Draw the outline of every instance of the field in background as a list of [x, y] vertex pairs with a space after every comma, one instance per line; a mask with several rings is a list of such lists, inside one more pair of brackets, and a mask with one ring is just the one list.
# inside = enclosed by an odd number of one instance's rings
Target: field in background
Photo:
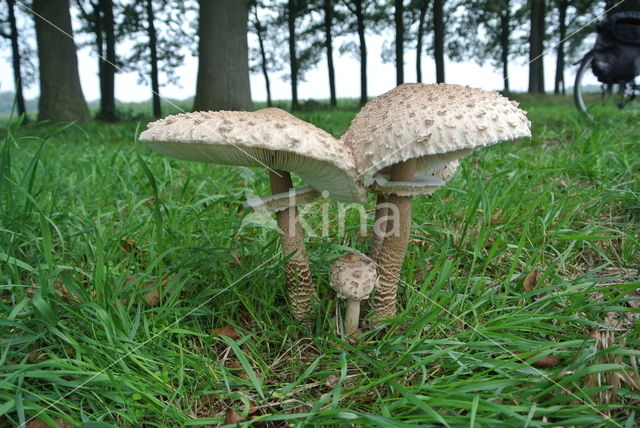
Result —
[[[640, 396], [639, 356], [640, 146], [637, 116], [615, 115], [588, 124], [565, 98], [521, 99], [533, 124], [533, 138], [491, 147], [467, 157], [454, 179], [432, 197], [415, 199], [412, 235], [399, 294], [403, 310], [386, 328], [365, 332], [356, 343], [337, 336], [334, 321], [340, 307], [328, 285], [330, 265], [350, 248], [366, 252], [368, 238], [359, 235], [357, 216], [349, 217], [346, 235], [336, 235], [333, 223], [328, 235], [308, 238], [308, 250], [321, 301], [312, 328], [301, 328], [290, 317], [283, 289], [284, 278], [277, 234], [272, 229], [245, 221], [250, 212], [243, 206], [246, 190], [261, 196], [269, 193], [266, 171], [191, 163], [164, 158], [135, 142], [146, 121], [105, 124], [11, 127], [2, 131], [0, 167], [0, 425], [18, 426], [33, 417], [50, 424], [101, 426], [167, 426], [219, 424], [242, 419], [258, 426], [361, 424], [368, 426], [636, 426]], [[298, 115], [337, 136], [343, 134], [357, 109], [306, 111]], [[308, 223], [320, 218], [319, 202], [308, 207]]]

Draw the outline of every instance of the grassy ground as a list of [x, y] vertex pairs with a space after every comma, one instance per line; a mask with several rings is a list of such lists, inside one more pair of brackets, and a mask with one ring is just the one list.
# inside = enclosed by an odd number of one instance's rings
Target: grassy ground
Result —
[[[413, 233], [400, 287], [401, 313], [384, 328], [367, 332], [355, 343], [337, 336], [334, 322], [338, 307], [328, 285], [330, 265], [350, 248], [365, 252], [369, 240], [358, 233], [357, 217], [351, 215], [345, 235], [333, 221], [327, 234], [308, 238], [308, 248], [321, 300], [312, 328], [302, 328], [290, 318], [283, 290], [282, 260], [275, 231], [243, 221], [249, 213], [243, 206], [246, 188], [256, 194], [268, 194], [265, 171], [189, 163], [161, 157], [135, 142], [143, 123], [12, 127], [2, 132], [0, 170], [0, 426], [35, 425], [36, 421], [64, 426], [150, 426], [215, 425], [242, 420], [253, 426], [319, 426], [355, 424], [386, 427], [419, 426], [637, 426], [640, 416], [639, 327], [640, 135], [637, 117], [617, 115], [586, 123], [566, 100], [523, 99], [533, 125], [533, 138], [492, 147], [467, 157], [453, 181], [432, 197], [415, 200]], [[338, 136], [344, 132], [356, 110], [302, 112], [300, 116]], [[318, 224], [320, 200], [305, 215], [310, 225]]]

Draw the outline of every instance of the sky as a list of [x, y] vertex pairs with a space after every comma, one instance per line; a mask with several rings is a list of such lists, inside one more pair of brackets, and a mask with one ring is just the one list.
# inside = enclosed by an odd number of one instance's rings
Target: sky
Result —
[[[381, 62], [382, 45], [385, 40], [394, 36], [390, 31], [388, 35], [367, 35], [368, 59], [368, 96], [376, 96], [395, 87], [396, 81], [394, 64]], [[454, 63], [446, 60], [446, 83], [457, 83], [490, 90], [499, 90], [503, 88], [501, 72], [487, 63], [481, 66], [471, 61]], [[336, 74], [337, 98], [359, 98], [360, 92], [359, 62], [349, 54], [339, 55], [336, 44], [334, 59]], [[187, 53], [184, 65], [177, 70], [178, 84], [163, 86], [160, 90], [161, 96], [173, 99], [183, 99], [193, 96], [195, 92], [197, 71], [197, 58]], [[329, 99], [328, 77], [326, 61], [322, 59], [314, 69], [306, 73], [304, 81], [299, 83], [298, 92], [300, 100], [313, 99]], [[83, 48], [78, 51], [79, 72], [84, 95], [89, 102], [100, 98], [97, 70], [97, 56], [88, 48]], [[145, 101], [151, 97], [150, 86], [139, 82], [136, 73], [116, 73], [116, 97], [118, 101], [125, 102]], [[528, 69], [526, 59], [522, 58], [510, 62], [510, 85], [512, 91], [526, 91], [528, 82]], [[4, 44], [0, 54], [0, 91], [13, 91], [13, 81], [9, 46]], [[281, 79], [282, 73], [271, 73], [272, 99], [291, 99], [290, 83]], [[266, 101], [265, 80], [260, 73], [250, 76], [252, 97], [254, 101]], [[415, 51], [409, 48], [405, 55], [405, 82], [416, 82]], [[547, 92], [553, 88], [555, 50], [550, 50], [545, 57], [545, 78]], [[430, 57], [423, 55], [423, 82], [428, 83], [435, 82], [435, 64]], [[25, 96], [29, 99], [38, 96], [38, 85], [34, 84], [25, 90]], [[572, 85], [571, 81], [573, 68], [569, 66], [566, 77], [568, 86]], [[118, 52], [122, 54], [126, 46], [118, 45]], [[250, 45], [257, 42], [249, 37]], [[76, 21], [73, 28], [77, 28]]]

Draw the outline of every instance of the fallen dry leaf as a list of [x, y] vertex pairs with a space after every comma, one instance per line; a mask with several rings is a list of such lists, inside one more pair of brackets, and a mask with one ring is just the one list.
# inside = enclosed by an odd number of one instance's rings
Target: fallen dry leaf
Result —
[[211, 334], [213, 335], [230, 337], [230, 338], [234, 339], [238, 339], [240, 336], [231, 325], [228, 324], [223, 327], [213, 329]]
[[229, 364], [229, 368], [232, 369], [237, 376], [244, 379], [248, 379], [249, 377], [241, 364], [238, 360], [234, 360]]
[[498, 209], [490, 218], [490, 223], [493, 225], [501, 225], [505, 223], [505, 219], [503, 217], [503, 213], [502, 209]]
[[[150, 281], [142, 283], [142, 287], [145, 289], [150, 289], [148, 292], [144, 293], [141, 297], [148, 305], [152, 306], [156, 306], [159, 304], [160, 292], [160, 288], [166, 286], [168, 283], [168, 277], [165, 275], [159, 285], [155, 282]], [[138, 279], [137, 275], [128, 275], [124, 283], [129, 284]], [[123, 304], [127, 304], [127, 299], [123, 299]]]
[[528, 293], [532, 291], [536, 288], [536, 286], [541, 280], [542, 275], [540, 273], [538, 269], [535, 269], [526, 276], [523, 282], [523, 288], [526, 293]]
[[160, 288], [156, 287], [151, 290], [143, 295], [143, 299], [148, 305], [153, 306], [157, 306], [159, 302], [159, 289]]
[[228, 408], [225, 413], [224, 424], [236, 424], [244, 421], [244, 418], [239, 415], [234, 409]]
[[533, 363], [532, 364], [534, 367], [539, 368], [547, 368], [552, 367], [560, 363], [561, 359], [558, 357], [549, 355], [540, 359]]
[[[552, 367], [560, 363], [561, 359], [558, 357], [550, 355], [541, 358], [536, 361], [528, 364], [534, 367], [539, 368], [547, 368]], [[535, 358], [535, 356], [530, 356], [526, 357], [523, 357], [521, 361], [523, 362], [527, 362], [530, 360]]]

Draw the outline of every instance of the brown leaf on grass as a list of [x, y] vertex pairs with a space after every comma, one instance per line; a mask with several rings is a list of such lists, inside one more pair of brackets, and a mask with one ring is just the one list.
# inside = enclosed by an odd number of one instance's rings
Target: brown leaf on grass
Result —
[[[31, 419], [25, 424], [26, 428], [51, 428], [56, 427], [50, 425], [39, 419]], [[59, 428], [73, 428], [72, 424], [62, 419], [59, 418], [54, 420]]]
[[160, 296], [158, 287], [156, 287], [144, 294], [143, 294], [142, 298], [148, 305], [153, 306], [157, 306], [159, 302], [159, 296]]
[[558, 357], [550, 355], [548, 355], [532, 363], [533, 366], [537, 368], [547, 368], [555, 366], [560, 363], [561, 359]]
[[503, 212], [502, 209], [498, 209], [490, 218], [490, 223], [493, 225], [501, 225], [505, 223], [505, 220], [503, 216]]
[[238, 360], [234, 360], [229, 364], [229, 368], [233, 370], [233, 371], [236, 375], [237, 376], [244, 379], [249, 379], [249, 377], [242, 365]]
[[144, 256], [145, 256], [149, 253], [140, 247], [137, 243], [135, 239], [127, 237], [120, 240], [120, 244], [121, 248], [127, 253], [132, 255], [137, 262], [142, 262]]
[[[142, 294], [142, 298], [148, 305], [153, 306], [157, 306], [159, 302], [161, 287], [168, 285], [168, 276], [164, 275], [159, 283], [151, 281], [144, 282], [141, 284], [144, 289], [150, 289], [146, 293]], [[137, 275], [128, 275], [124, 283], [129, 284], [138, 279]], [[123, 304], [127, 303], [127, 299], [123, 299]]]
[[523, 282], [523, 288], [526, 293], [533, 291], [541, 280], [542, 275], [537, 268], [528, 274], [525, 278]]
[[231, 325], [228, 324], [222, 327], [213, 329], [211, 334], [213, 335], [231, 337], [229, 338], [235, 339], [234, 340], [239, 338], [240, 336]]
[[[552, 367], [560, 363], [561, 359], [558, 357], [550, 355], [541, 358], [536, 361], [528, 364], [534, 367], [539, 368], [547, 368]], [[530, 360], [535, 358], [535, 356], [530, 356], [526, 357], [523, 357], [521, 361], [523, 362], [527, 362]]]
[[228, 408], [225, 412], [224, 424], [237, 424], [244, 421], [245, 419], [233, 409], [232, 408]]

